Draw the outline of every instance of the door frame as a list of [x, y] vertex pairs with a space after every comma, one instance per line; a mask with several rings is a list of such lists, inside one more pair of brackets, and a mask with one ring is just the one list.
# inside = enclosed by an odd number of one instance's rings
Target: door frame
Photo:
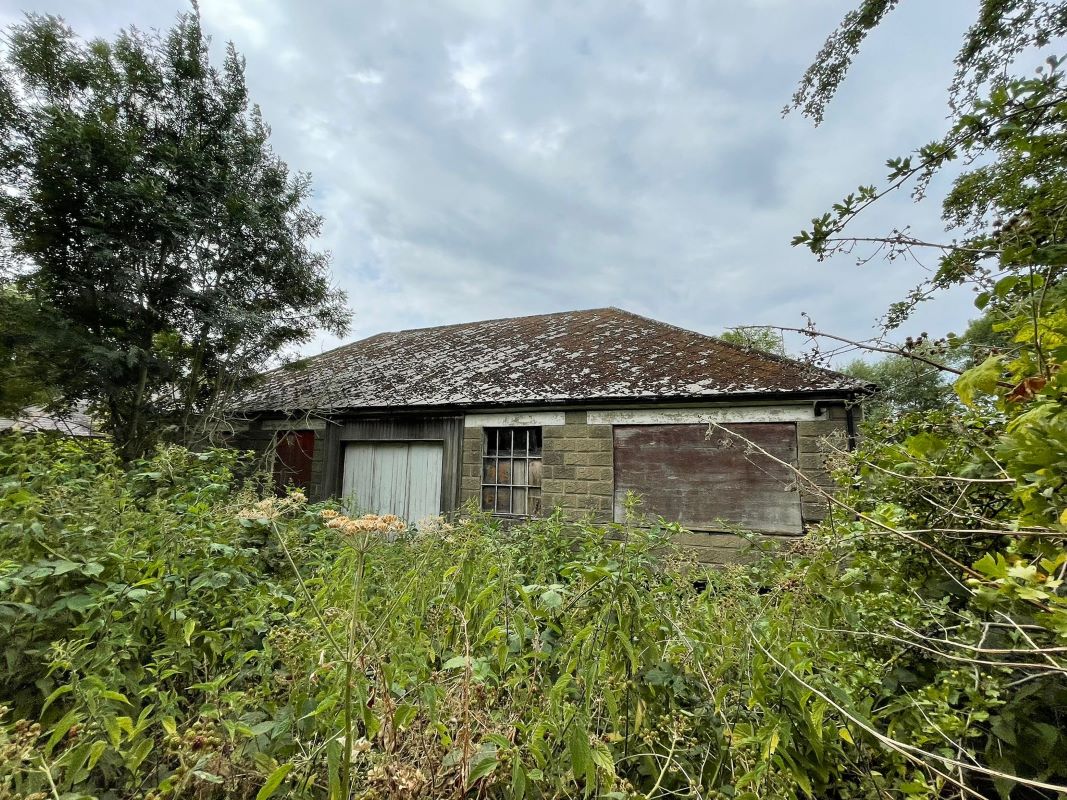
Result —
[[464, 414], [457, 412], [446, 414], [351, 415], [335, 417], [327, 426], [325, 445], [325, 471], [323, 485], [327, 497], [340, 498], [343, 485], [343, 462], [345, 445], [352, 442], [435, 442], [442, 445], [441, 512], [446, 515], [456, 513], [460, 506], [460, 488], [462, 469], [462, 450]]

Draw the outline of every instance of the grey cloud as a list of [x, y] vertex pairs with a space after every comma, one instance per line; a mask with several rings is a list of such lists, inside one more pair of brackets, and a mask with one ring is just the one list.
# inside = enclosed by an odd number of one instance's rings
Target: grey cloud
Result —
[[[352, 294], [355, 336], [404, 327], [612, 304], [707, 332], [742, 323], [797, 324], [806, 310], [828, 329], [862, 336], [886, 306], [924, 276], [918, 265], [877, 262], [860, 270], [846, 257], [822, 264], [788, 245], [792, 234], [854, 186], [880, 177], [884, 160], [922, 142], [940, 129], [954, 46], [971, 10], [966, 0], [904, 5], [866, 47], [822, 129], [780, 113], [803, 69], [850, 2], [843, 0], [716, 2], [573, 2], [292, 3], [281, 0], [200, 0], [206, 26], [220, 48], [230, 38], [247, 57], [249, 86], [274, 131], [274, 146], [291, 166], [314, 173], [316, 209], [327, 219], [322, 243], [333, 252], [335, 279]], [[184, 5], [93, 0], [38, 0], [34, 10], [61, 13], [81, 33], [109, 35], [123, 25], [165, 26]], [[864, 223], [873, 231], [921, 219], [924, 231], [939, 232], [936, 205], [914, 207], [903, 197], [890, 200]], [[918, 317], [916, 328], [960, 328], [971, 307], [961, 295]], [[19, 6], [4, 1], [2, 16], [14, 18]], [[902, 54], [901, 41], [917, 48]]]

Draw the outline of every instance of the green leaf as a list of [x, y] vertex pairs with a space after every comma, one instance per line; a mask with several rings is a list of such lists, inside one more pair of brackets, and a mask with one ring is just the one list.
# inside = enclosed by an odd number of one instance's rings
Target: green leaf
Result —
[[495, 746], [491, 746], [483, 749], [472, 758], [468, 781], [468, 789], [478, 781], [494, 772], [498, 764], [497, 752]]
[[286, 763], [278, 767], [272, 772], [258, 792], [256, 796], [256, 800], [266, 800], [274, 794], [293, 767], [293, 763]]
[[107, 742], [103, 740], [97, 740], [92, 745], [89, 752], [89, 756], [87, 766], [90, 771], [94, 768], [101, 757], [107, 748]]
[[40, 712], [38, 713], [38, 717], [44, 717], [45, 713], [52, 703], [61, 696], [73, 691], [73, 686], [69, 684], [65, 684], [54, 690], [46, 699], [42, 705]]
[[955, 390], [961, 401], [965, 404], [973, 407], [976, 397], [980, 395], [988, 395], [994, 393], [1001, 378], [1002, 366], [1002, 356], [996, 355], [991, 355], [981, 364], [964, 372], [957, 380], [954, 385]]
[[140, 740], [126, 756], [124, 760], [126, 766], [132, 773], [136, 773], [143, 762], [152, 751], [154, 744], [153, 740], [149, 737], [145, 737]]
[[117, 722], [114, 717], [108, 716], [104, 716], [101, 722], [106, 732], [113, 747], [118, 748], [121, 742], [121, 731]]
[[563, 598], [561, 594], [554, 589], [549, 589], [541, 594], [540, 597], [541, 604], [548, 609], [557, 609], [561, 607], [563, 603]]
[[587, 733], [584, 727], [575, 720], [572, 724], [570, 737], [568, 742], [572, 771], [576, 779], [585, 776], [586, 780], [586, 790], [591, 790], [595, 782], [595, 767]]
[[524, 800], [527, 789], [527, 776], [524, 768], [520, 760], [517, 758], [513, 761], [511, 773], [511, 784], [510, 797], [514, 800]]
[[78, 721], [76, 711], [71, 710], [59, 720], [53, 728], [52, 733], [44, 749], [46, 755], [50, 754], [53, 749], [59, 742]]

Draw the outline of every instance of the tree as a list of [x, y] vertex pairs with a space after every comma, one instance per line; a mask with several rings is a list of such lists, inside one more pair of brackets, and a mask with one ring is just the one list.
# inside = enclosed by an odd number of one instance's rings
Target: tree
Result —
[[[1067, 793], [1067, 733], [1063, 723], [1067, 666], [1062, 645], [1067, 631], [1067, 282], [1067, 238], [1062, 225], [1067, 209], [1067, 72], [1049, 47], [1067, 32], [1067, 2], [1048, 0], [981, 0], [957, 57], [946, 133], [908, 155], [891, 158], [883, 185], [861, 185], [794, 238], [794, 244], [808, 247], [820, 260], [841, 253], [908, 259], [919, 250], [937, 254], [937, 273], [888, 309], [884, 332], [897, 328], [920, 302], [936, 301], [941, 289], [971, 285], [981, 316], [962, 337], [949, 336], [945, 359], [960, 365], [954, 387], [961, 402], [945, 409], [904, 415], [867, 439], [843, 471], [850, 483], [835, 530], [848, 531], [839, 557], [864, 575], [847, 603], [857, 613], [844, 619], [862, 663], [894, 663], [882, 701], [857, 704], [861, 716], [881, 728], [878, 746], [896, 756], [898, 774], [921, 768], [911, 787], [921, 796], [1057, 797]], [[801, 82], [791, 107], [819, 122], [866, 36], [898, 5], [897, 0], [862, 0], [830, 37]], [[964, 165], [941, 202], [941, 215], [953, 237], [940, 242], [920, 239], [905, 225], [877, 235], [854, 234], [854, 222], [890, 192], [908, 188], [917, 201], [925, 200], [932, 178], [954, 161]], [[823, 666], [826, 685], [840, 685], [848, 676]]]
[[770, 326], [741, 326], [728, 329], [718, 337], [724, 341], [750, 349], [754, 349], [780, 356], [787, 356], [783, 337], [779, 330]]
[[323, 221], [306, 207], [311, 182], [307, 174], [293, 174], [269, 147], [269, 130], [246, 92], [243, 61], [230, 44], [220, 69], [211, 65], [198, 13], [187, 13], [166, 33], [121, 32], [114, 41], [82, 41], [57, 17], [32, 15], [10, 29], [0, 79], [0, 213], [11, 264], [3, 278], [37, 316], [51, 321], [52, 334], [20, 339], [14, 344], [23, 362], [51, 364], [59, 403], [87, 399], [100, 412], [125, 457], [141, 454], [168, 428], [187, 440], [196, 438], [234, 390], [288, 346], [307, 340], [316, 329], [342, 333], [348, 323], [343, 294], [329, 284], [328, 254], [311, 249]]
[[864, 401], [864, 419], [870, 424], [907, 414], [941, 409], [952, 403], [953, 395], [951, 384], [946, 381], [942, 372], [936, 368], [907, 356], [890, 355], [876, 361], [854, 360], [841, 369], [846, 374], [874, 384], [878, 387], [877, 393]]
[[[55, 333], [48, 321], [39, 315], [32, 300], [10, 286], [0, 285], [0, 415], [15, 416], [21, 410], [30, 405], [48, 405], [55, 395], [53, 381], [52, 364], [29, 356], [34, 344]], [[54, 341], [48, 349], [58, 346]]]

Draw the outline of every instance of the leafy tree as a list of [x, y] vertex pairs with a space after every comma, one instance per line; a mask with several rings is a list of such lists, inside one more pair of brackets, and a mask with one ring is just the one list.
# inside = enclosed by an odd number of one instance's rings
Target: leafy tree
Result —
[[878, 422], [904, 414], [942, 409], [952, 401], [953, 395], [951, 384], [945, 380], [944, 374], [937, 368], [909, 357], [900, 355], [891, 355], [875, 361], [854, 360], [843, 368], [844, 373], [876, 385], [879, 391], [864, 402], [864, 419], [869, 422]]
[[[889, 694], [858, 712], [888, 733], [877, 741], [899, 755], [901, 775], [915, 763], [922, 770], [907, 792], [921, 796], [1059, 797], [1067, 791], [1067, 742], [1064, 643], [1067, 632], [1067, 331], [1067, 241], [1061, 224], [1067, 207], [1067, 73], [1049, 45], [1067, 32], [1067, 3], [1048, 0], [982, 0], [957, 57], [946, 133], [908, 155], [890, 159], [882, 185], [861, 185], [794, 239], [821, 259], [866, 246], [891, 258], [908, 258], [921, 249], [936, 253], [937, 273], [888, 310], [886, 331], [899, 327], [918, 302], [935, 301], [941, 289], [963, 285], [973, 286], [981, 316], [962, 337], [949, 337], [947, 357], [964, 368], [954, 385], [962, 407], [902, 415], [870, 438], [842, 472], [852, 489], [835, 524], [849, 533], [841, 546], [866, 575], [853, 585], [848, 622], [863, 658], [897, 665], [884, 684]], [[831, 35], [794, 96], [792, 107], [819, 122], [865, 38], [897, 4], [897, 0], [863, 0]], [[957, 160], [964, 165], [941, 202], [942, 217], [953, 239], [924, 241], [904, 226], [874, 237], [852, 233], [857, 217], [887, 194], [907, 187], [919, 202], [925, 198], [934, 176]], [[828, 681], [842, 678], [832, 666], [825, 668]]]
[[728, 329], [721, 334], [719, 338], [733, 344], [781, 356], [788, 356], [782, 335], [777, 329], [769, 326], [742, 326]]
[[28, 350], [46, 334], [47, 321], [38, 314], [32, 300], [10, 286], [0, 285], [0, 415], [13, 416], [28, 405], [47, 405], [52, 399], [55, 390], [51, 383], [51, 363], [30, 357]]
[[[49, 364], [60, 401], [89, 400], [101, 412], [127, 459], [146, 450], [168, 428], [189, 440], [200, 436], [229, 393], [286, 347], [305, 340], [318, 328], [342, 332], [347, 322], [343, 294], [330, 286], [327, 254], [311, 249], [322, 220], [305, 206], [311, 189], [308, 175], [291, 173], [269, 146], [269, 130], [246, 92], [243, 61], [231, 44], [220, 68], [213, 66], [197, 13], [182, 14], [171, 31], [148, 34], [129, 28], [112, 41], [82, 41], [57, 17], [31, 15], [10, 29], [0, 79], [0, 212], [11, 260], [4, 280], [26, 303], [23, 308], [49, 320], [51, 335], [19, 337], [12, 344], [24, 364]], [[9, 334], [18, 321], [8, 318], [2, 323]]]

